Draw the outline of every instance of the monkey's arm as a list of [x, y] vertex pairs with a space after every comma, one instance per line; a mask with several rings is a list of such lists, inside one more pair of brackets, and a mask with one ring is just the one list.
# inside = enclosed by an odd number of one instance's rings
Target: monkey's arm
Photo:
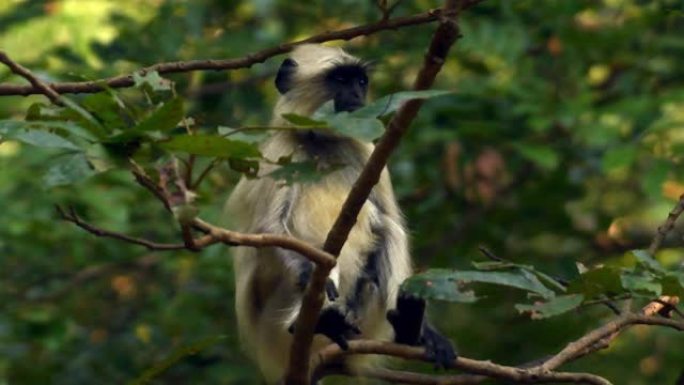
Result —
[[387, 313], [387, 319], [393, 327], [395, 332], [395, 342], [415, 346], [424, 346], [428, 359], [435, 363], [435, 368], [451, 368], [457, 354], [450, 340], [439, 333], [425, 318], [425, 312], [426, 304], [425, 300], [419, 297], [405, 293], [401, 293], [397, 300], [397, 307]]

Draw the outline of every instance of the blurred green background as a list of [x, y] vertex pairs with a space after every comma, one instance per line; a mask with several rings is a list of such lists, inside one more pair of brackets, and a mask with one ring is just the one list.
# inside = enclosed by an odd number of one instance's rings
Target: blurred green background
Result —
[[[395, 189], [410, 226], [416, 267], [469, 268], [472, 261], [483, 260], [476, 247], [484, 245], [508, 260], [530, 264], [558, 276], [572, 276], [576, 260], [590, 266], [622, 259], [626, 250], [647, 247], [657, 227], [684, 189], [684, 4], [681, 0], [517, 1], [487, 0], [461, 16], [462, 39], [456, 45], [434, 88], [453, 90], [453, 95], [428, 101], [390, 164]], [[58, 219], [53, 205], [68, 204], [102, 227], [168, 242], [179, 240], [174, 219], [124, 172], [107, 172], [74, 186], [46, 189], [42, 179], [56, 153], [5, 140], [0, 149], [0, 384], [108, 384], [139, 383], [246, 384], [259, 382], [257, 371], [238, 347], [233, 308], [233, 279], [228, 249], [217, 246], [201, 252], [150, 252], [121, 242], [94, 237]], [[86, 80], [123, 74], [160, 61], [238, 57], [279, 43], [379, 19], [374, 1], [344, 0], [322, 4], [281, 0], [5, 0], [0, 2], [0, 49], [49, 81]], [[433, 303], [432, 312], [437, 325], [456, 341], [462, 355], [513, 365], [549, 354], [612, 315], [605, 307], [589, 307], [550, 320], [533, 321], [513, 309], [519, 293], [493, 289], [490, 297], [473, 305]], [[265, 125], [277, 95], [271, 81], [282, 56], [251, 68], [227, 72], [199, 72], [171, 75], [192, 116], [202, 127]], [[684, 334], [639, 326], [619, 338], [609, 349], [569, 365], [566, 369], [591, 371], [622, 385], [674, 384], [684, 368]], [[375, 97], [409, 88], [435, 25], [424, 25], [357, 38], [344, 46], [354, 54], [377, 62], [371, 89]], [[219, 222], [223, 203], [238, 176], [225, 169], [211, 174], [199, 192], [202, 217]], [[29, 105], [44, 97], [0, 96], [0, 119], [23, 119]], [[682, 229], [676, 228], [657, 259], [673, 269], [682, 264]], [[441, 6], [437, 1], [403, 0], [394, 12], [398, 17]], [[0, 81], [24, 84], [0, 65]]]

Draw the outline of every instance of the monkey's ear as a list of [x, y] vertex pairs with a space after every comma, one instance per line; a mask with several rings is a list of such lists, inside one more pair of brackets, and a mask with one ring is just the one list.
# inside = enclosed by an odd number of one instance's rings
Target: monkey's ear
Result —
[[289, 58], [284, 60], [280, 67], [275, 79], [275, 83], [276, 87], [281, 94], [285, 94], [292, 86], [292, 79], [298, 65], [293, 59]]

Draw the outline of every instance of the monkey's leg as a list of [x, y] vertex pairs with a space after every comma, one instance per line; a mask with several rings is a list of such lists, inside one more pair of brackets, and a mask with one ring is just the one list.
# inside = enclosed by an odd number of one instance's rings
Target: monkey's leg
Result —
[[457, 354], [450, 340], [442, 335], [433, 327], [429, 323], [425, 318], [425, 312], [426, 304], [425, 300], [419, 297], [402, 292], [397, 299], [397, 307], [387, 313], [387, 319], [392, 325], [395, 331], [395, 342], [415, 346], [424, 346], [427, 358], [435, 363], [435, 368], [450, 368], [457, 356]]

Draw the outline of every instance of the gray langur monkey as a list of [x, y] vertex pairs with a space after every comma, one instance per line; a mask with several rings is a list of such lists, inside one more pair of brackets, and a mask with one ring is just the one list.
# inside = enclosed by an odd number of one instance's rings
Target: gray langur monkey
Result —
[[[395, 198], [387, 168], [364, 205], [331, 273], [326, 291], [328, 295], [316, 329], [313, 353], [333, 340], [345, 349], [348, 338], [372, 338], [425, 346], [428, 354], [438, 365], [446, 367], [456, 357], [452, 344], [424, 321], [425, 301], [419, 298], [399, 293], [401, 283], [412, 274], [405, 224]], [[320, 165], [343, 165], [315, 182], [285, 185], [265, 176], [277, 167], [269, 163], [261, 163], [258, 179], [242, 179], [228, 200], [227, 208], [239, 230], [247, 232], [284, 234], [298, 238], [318, 247], [322, 246], [349, 192], [373, 149], [373, 144], [327, 132], [279, 130], [261, 146], [262, 155], [271, 161], [290, 155], [293, 161], [315, 160]], [[312, 263], [295, 252], [279, 248], [237, 248], [234, 258], [237, 322], [243, 343], [269, 383], [275, 383], [283, 377], [288, 362], [292, 337], [291, 328], [299, 312], [302, 296], [313, 269]], [[274, 82], [281, 95], [275, 107], [271, 124], [276, 127], [290, 124], [281, 116], [288, 112], [308, 117], [325, 103], [332, 100], [336, 112], [356, 110], [364, 105], [368, 87], [368, 64], [340, 49], [316, 45], [301, 45], [282, 64]], [[340, 363], [352, 369], [369, 360], [352, 358]]]

